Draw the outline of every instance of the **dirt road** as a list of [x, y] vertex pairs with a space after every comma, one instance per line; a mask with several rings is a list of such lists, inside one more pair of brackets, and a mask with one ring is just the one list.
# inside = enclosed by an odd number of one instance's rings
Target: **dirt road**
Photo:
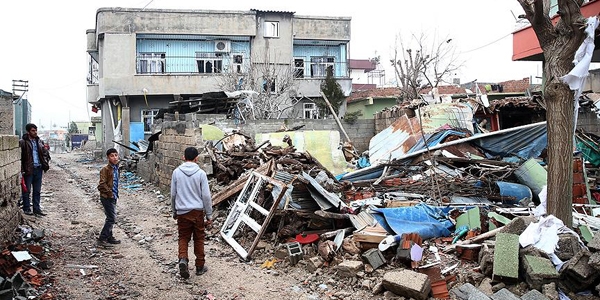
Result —
[[[193, 274], [189, 280], [182, 280], [177, 272], [177, 246], [176, 221], [171, 218], [167, 196], [155, 191], [153, 185], [143, 185], [142, 190], [121, 189], [117, 210], [118, 216], [114, 230], [115, 236], [123, 242], [111, 250], [97, 248], [95, 242], [104, 221], [104, 215], [96, 188], [99, 170], [106, 162], [92, 161], [82, 152], [74, 152], [66, 154], [53, 154], [50, 171], [44, 175], [42, 207], [49, 214], [44, 217], [25, 217], [32, 227], [45, 230], [45, 240], [50, 242], [50, 261], [52, 266], [46, 275], [52, 283], [44, 287], [58, 299], [285, 299], [370, 299], [372, 295], [369, 291], [362, 289], [356, 279], [345, 282], [333, 279], [329, 271], [319, 270], [313, 274], [307, 273], [302, 265], [270, 270], [260, 268], [261, 261], [242, 262], [232, 248], [218, 238], [218, 228], [214, 228], [208, 235], [206, 247], [208, 272], [200, 277]], [[194, 254], [190, 247], [190, 258]]]

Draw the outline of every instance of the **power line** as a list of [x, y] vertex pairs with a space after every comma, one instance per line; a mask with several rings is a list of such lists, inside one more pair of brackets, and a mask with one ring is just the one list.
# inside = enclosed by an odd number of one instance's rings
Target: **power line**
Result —
[[467, 53], [475, 51], [491, 45], [498, 42], [503, 39], [513, 34], [511, 33], [508, 34], [503, 36], [498, 39], [493, 41], [489, 43], [473, 49], [466, 51], [461, 52], [461, 54], [463, 53]]

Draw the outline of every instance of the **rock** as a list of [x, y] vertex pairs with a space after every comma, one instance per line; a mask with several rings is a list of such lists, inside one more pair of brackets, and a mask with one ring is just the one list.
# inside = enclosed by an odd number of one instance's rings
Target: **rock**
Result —
[[521, 300], [549, 300], [549, 298], [544, 295], [537, 290], [532, 290], [521, 296]]
[[506, 287], [506, 284], [502, 282], [501, 282], [497, 284], [493, 286], [492, 285], [492, 290], [494, 293]]
[[363, 289], [370, 290], [371, 288], [372, 283], [371, 280], [367, 280], [369, 279], [365, 280], [364, 280], [361, 282], [361, 286]]
[[505, 288], [495, 293], [491, 297], [492, 300], [519, 300], [519, 297], [518, 297], [508, 290], [508, 289]]
[[322, 265], [323, 264], [323, 260], [318, 256], [314, 256], [307, 260], [306, 261], [306, 267], [309, 273], [313, 273], [319, 269]]
[[382, 283], [383, 282], [378, 282], [380, 283], [375, 284], [372, 289], [371, 292], [375, 295], [377, 295], [382, 293], [386, 290], [385, 289]]
[[578, 237], [572, 234], [559, 234], [559, 239], [555, 253], [561, 260], [566, 261], [573, 257], [583, 249], [579, 241]]
[[494, 292], [492, 286], [492, 282], [491, 278], [485, 277], [481, 282], [478, 287], [478, 289], [488, 296], [490, 296], [494, 294]]
[[543, 294], [547, 296], [550, 300], [559, 300], [560, 298], [556, 287], [556, 283], [551, 283], [543, 285], [542, 290]]

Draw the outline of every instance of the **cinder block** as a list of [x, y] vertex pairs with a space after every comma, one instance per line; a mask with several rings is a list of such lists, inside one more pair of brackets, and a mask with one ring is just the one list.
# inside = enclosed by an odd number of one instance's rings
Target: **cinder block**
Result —
[[423, 300], [427, 299], [431, 290], [431, 283], [427, 275], [409, 270], [405, 270], [398, 271], [391, 271], [384, 274], [383, 281], [383, 286], [388, 290], [398, 295], [401, 295], [405, 297], [410, 297], [419, 300]]
[[291, 242], [293, 243], [287, 243], [286, 246], [287, 247], [289, 260], [291, 265], [295, 265], [303, 258], [303, 254], [302, 249], [300, 243], [296, 242]]
[[382, 253], [377, 248], [373, 248], [366, 251], [362, 254], [363, 259], [364, 259], [374, 268], [372, 269], [376, 269], [386, 263], [386, 261]]

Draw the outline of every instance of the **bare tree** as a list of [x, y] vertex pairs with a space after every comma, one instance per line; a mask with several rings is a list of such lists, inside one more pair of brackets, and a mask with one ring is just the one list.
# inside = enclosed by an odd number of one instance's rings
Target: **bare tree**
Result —
[[229, 68], [219, 75], [218, 84], [220, 89], [231, 92], [236, 91], [251, 91], [255, 93], [246, 93], [246, 98], [239, 102], [237, 106], [241, 115], [245, 119], [278, 119], [286, 116], [286, 113], [297, 103], [296, 94], [296, 87], [294, 79], [294, 66], [291, 62], [287, 64], [283, 63], [275, 63], [277, 59], [271, 59], [268, 52], [254, 54], [250, 60], [243, 63], [238, 69]]
[[574, 66], [573, 61], [575, 53], [584, 40], [585, 36], [584, 28], [587, 20], [582, 16], [580, 9], [584, 0], [558, 0], [560, 20], [554, 25], [549, 15], [550, 1], [538, 0], [518, 0], [525, 13], [525, 17], [531, 24], [536, 34], [544, 55], [544, 76], [546, 81], [544, 91], [544, 96], [547, 107], [546, 111], [548, 139], [548, 162], [547, 212], [560, 219], [568, 226], [572, 226], [573, 145], [574, 119], [574, 92], [559, 78], [569, 73]]
[[393, 56], [390, 62], [394, 68], [397, 84], [401, 91], [401, 98], [409, 100], [418, 98], [421, 90], [427, 87], [437, 87], [440, 83], [447, 82], [446, 79], [450, 76], [462, 66], [462, 62], [460, 61], [455, 48], [451, 43], [451, 38], [445, 38], [440, 41], [435, 37], [429, 43], [427, 38], [423, 33], [419, 36], [411, 34], [409, 39], [404, 39], [398, 33], [393, 51]]

